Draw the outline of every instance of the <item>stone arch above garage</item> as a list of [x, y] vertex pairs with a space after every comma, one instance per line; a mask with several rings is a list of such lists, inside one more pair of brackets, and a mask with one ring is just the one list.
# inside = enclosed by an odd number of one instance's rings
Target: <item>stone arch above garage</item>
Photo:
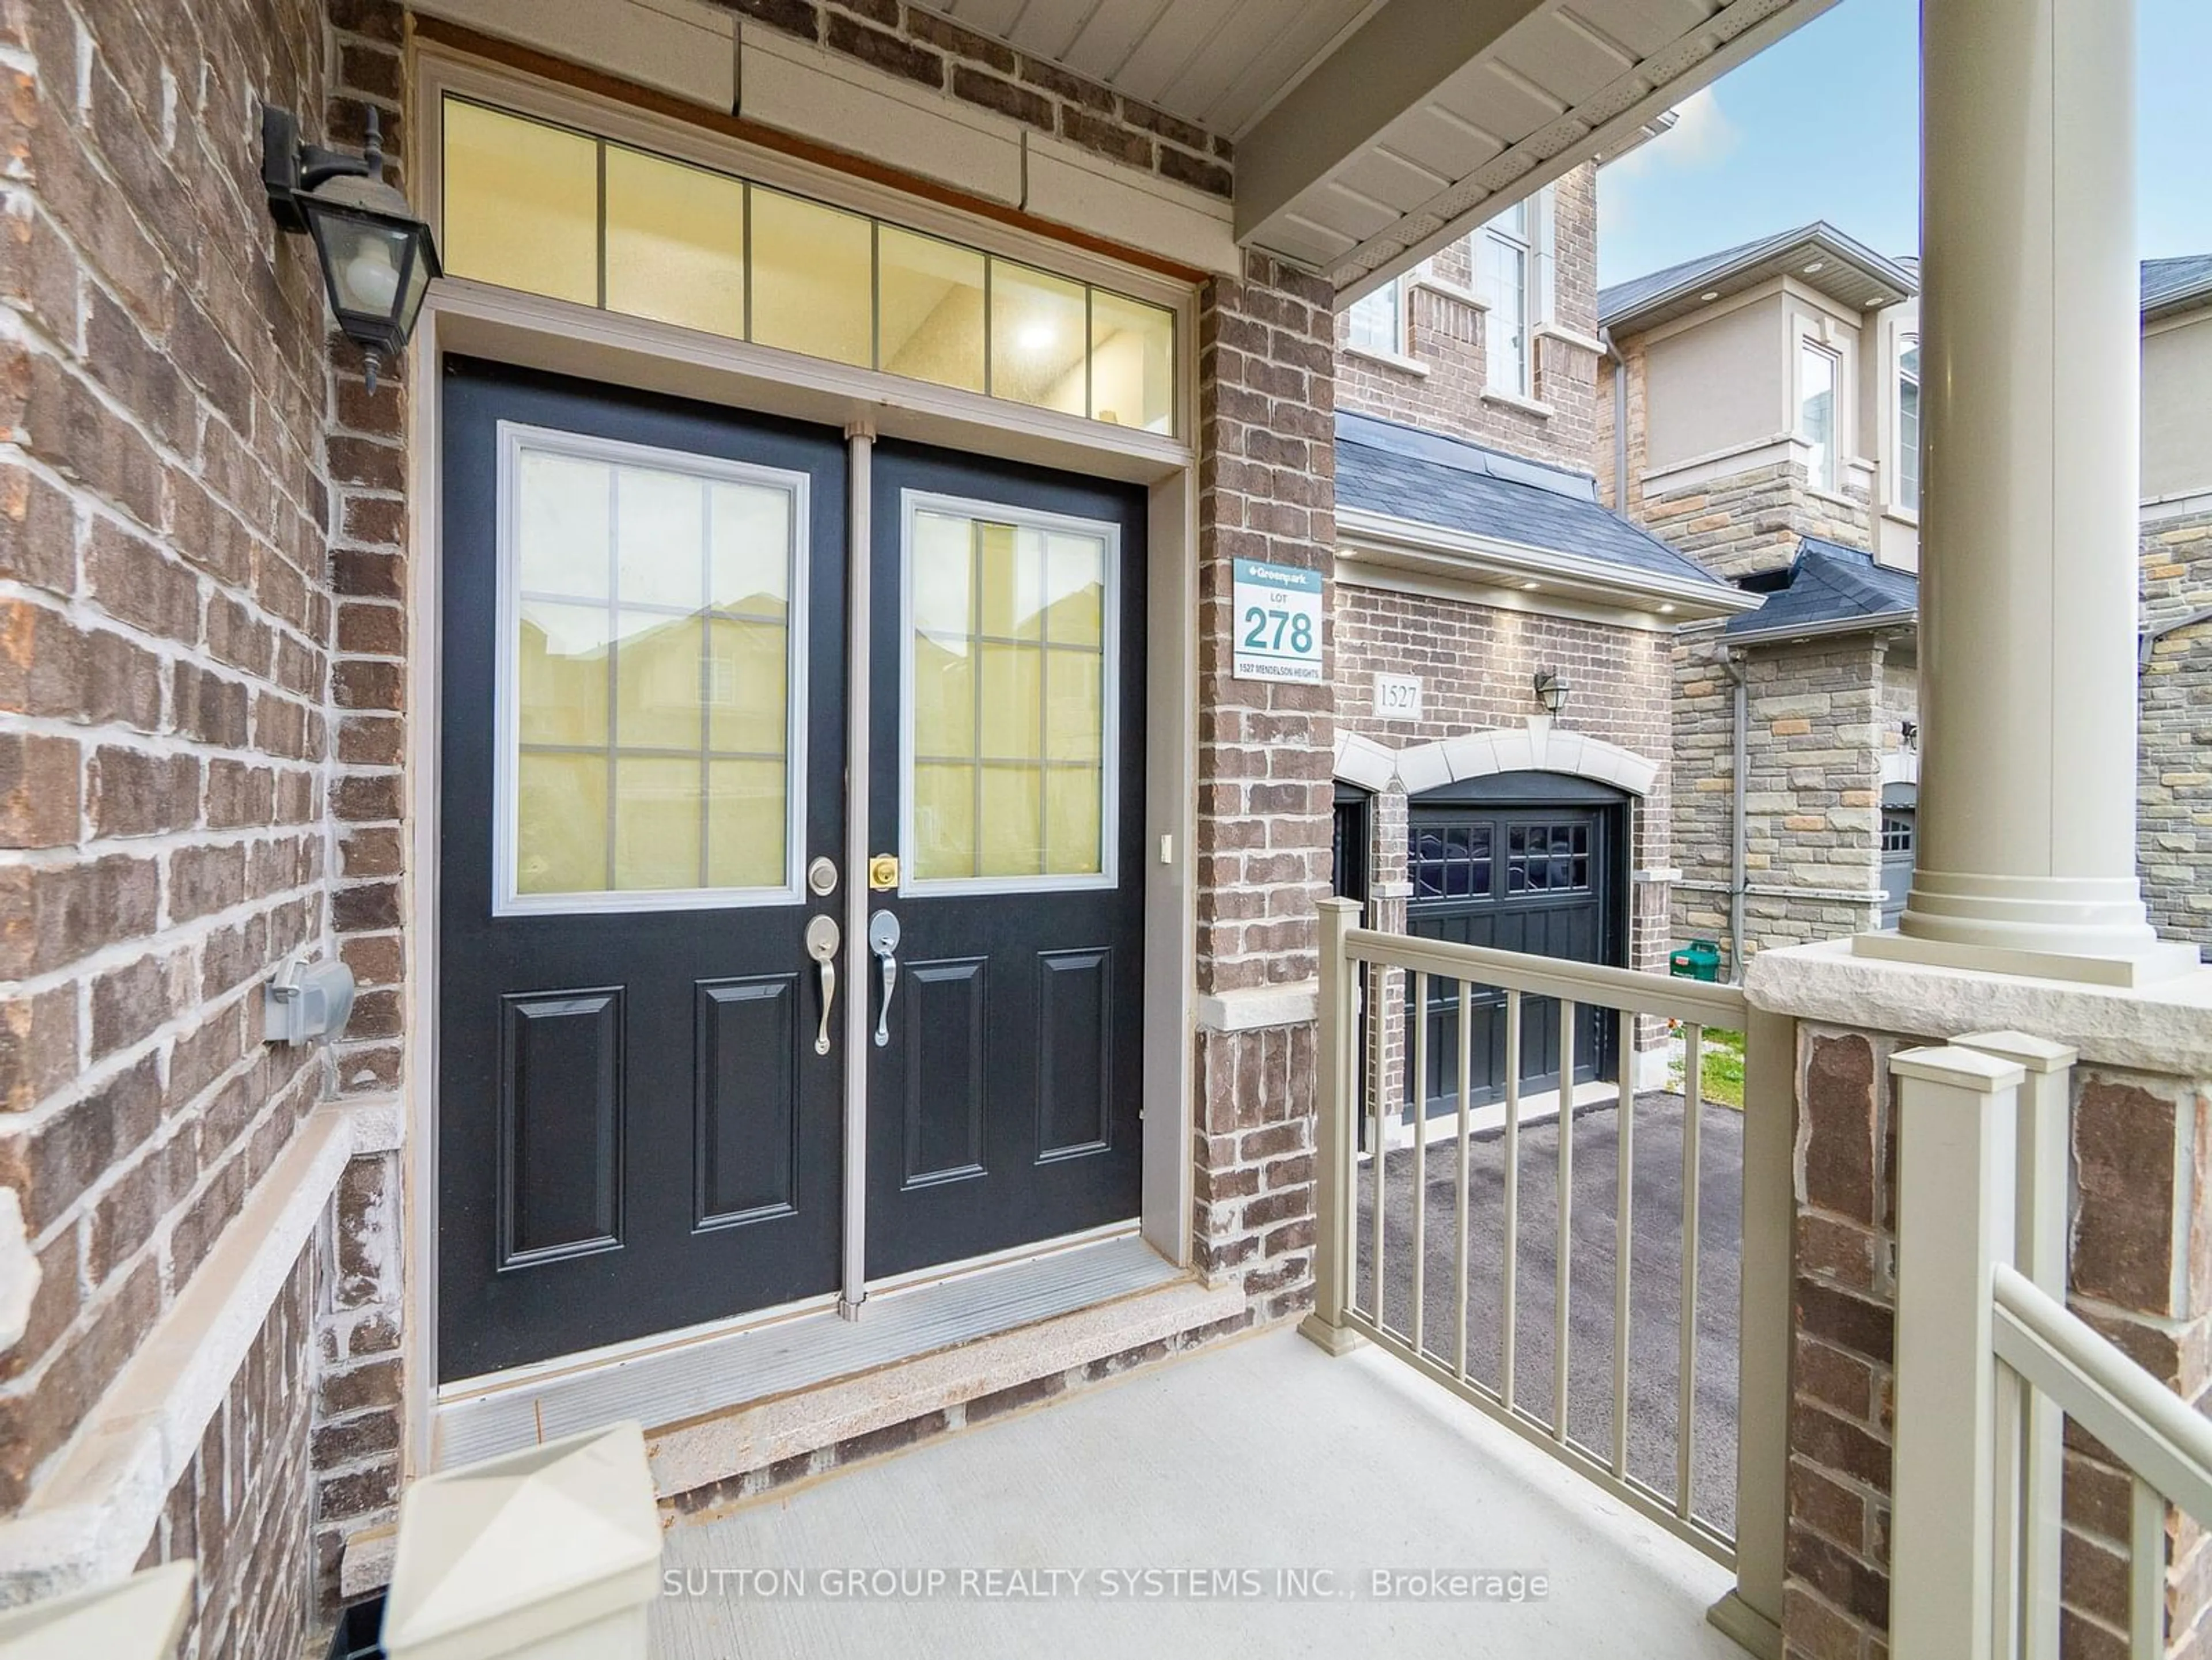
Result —
[[1378, 793], [1395, 785], [1415, 796], [1449, 783], [1502, 773], [1541, 771], [1572, 775], [1616, 787], [1638, 798], [1648, 796], [1656, 779], [1659, 762], [1583, 733], [1560, 731], [1541, 717], [1531, 719], [1524, 729], [1494, 728], [1395, 748], [1360, 733], [1340, 732], [1336, 739], [1334, 775], [1340, 781]]

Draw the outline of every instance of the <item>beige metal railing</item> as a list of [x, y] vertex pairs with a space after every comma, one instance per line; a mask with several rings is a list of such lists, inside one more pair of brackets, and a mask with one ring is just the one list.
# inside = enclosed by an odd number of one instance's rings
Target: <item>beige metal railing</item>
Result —
[[1961, 1037], [1948, 1047], [1906, 1051], [1892, 1058], [1899, 1108], [1899, 1290], [1890, 1651], [1902, 1660], [2056, 1660], [2060, 1652], [2063, 1420], [2070, 1416], [2131, 1474], [2128, 1645], [2133, 1660], [2166, 1655], [2168, 1505], [2212, 1527], [2212, 1424], [2065, 1305], [2070, 1049], [2020, 1033]]
[[[1715, 1622], [1756, 1653], [1778, 1653], [1783, 1569], [1791, 1195], [1791, 1022], [1752, 1010], [1739, 988], [1358, 928], [1352, 902], [1322, 903], [1316, 1309], [1304, 1330], [1334, 1353], [1366, 1340], [1486, 1412], [1643, 1514], [1737, 1572], [1737, 1590], [1713, 1610]], [[1733, 1524], [1700, 1511], [1694, 1492], [1702, 1214], [1702, 1037], [1706, 1030], [1744, 1032], [1747, 1044], [1735, 1485]], [[1671, 1481], [1649, 1481], [1631, 1468], [1632, 1332], [1655, 1280], [1648, 1262], [1638, 1276], [1635, 1210], [1636, 1066], [1639, 1019], [1648, 1016], [1680, 1023], [1684, 1037], [1680, 1251], [1671, 1268], [1676, 1343]], [[1607, 1011], [1616, 1027], [1610, 1421], [1598, 1445], [1571, 1433], [1576, 1055], [1588, 1009]], [[1549, 1411], [1533, 1410], [1516, 1379], [1522, 1347], [1524, 1015], [1529, 998], [1555, 1000], [1559, 1057], [1551, 1303]], [[1354, 1091], [1362, 988], [1370, 1018], [1380, 1014], [1391, 970], [1412, 976], [1411, 1058], [1418, 1098], [1426, 1094], [1432, 992], [1456, 985], [1455, 1123], [1438, 1144], [1450, 1161], [1450, 1201], [1431, 1222], [1428, 1152], [1418, 1107], [1410, 1158], [1390, 1157], [1392, 1109], [1379, 1064], [1367, 1067], [1364, 1101]], [[1474, 998], [1502, 992], [1505, 1064], [1496, 1215], [1479, 1214], [1470, 1184]], [[1497, 1325], [1495, 1382], [1470, 1365], [1471, 1238], [1495, 1226], [1501, 1251], [1496, 1299], [1482, 1302]], [[1449, 1294], [1439, 1317], [1431, 1316], [1429, 1230], [1451, 1227]], [[1410, 1215], [1394, 1233], [1389, 1219], [1395, 1185], [1410, 1181]]]

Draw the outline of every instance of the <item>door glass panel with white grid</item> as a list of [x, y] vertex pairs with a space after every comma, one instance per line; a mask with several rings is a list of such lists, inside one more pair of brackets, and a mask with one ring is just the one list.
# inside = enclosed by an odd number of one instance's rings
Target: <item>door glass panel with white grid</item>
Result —
[[502, 521], [498, 903], [501, 912], [670, 908], [788, 899], [796, 890], [792, 823], [801, 807], [793, 763], [803, 698], [793, 640], [804, 628], [804, 477], [510, 427], [501, 435], [507, 513]]

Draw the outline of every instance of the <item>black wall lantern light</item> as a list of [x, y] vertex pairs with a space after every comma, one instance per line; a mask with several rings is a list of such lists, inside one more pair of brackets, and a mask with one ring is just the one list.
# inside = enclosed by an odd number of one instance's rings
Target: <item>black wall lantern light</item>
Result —
[[272, 218], [287, 234], [309, 234], [314, 241], [333, 313], [343, 332], [363, 348], [368, 387], [374, 392], [380, 357], [398, 356], [411, 333], [430, 280], [442, 273], [431, 229], [410, 209], [404, 195], [384, 181], [380, 119], [373, 107], [368, 113], [366, 151], [360, 157], [301, 142], [296, 118], [289, 111], [263, 106], [263, 173]]
[[1571, 684], [1555, 669], [1538, 672], [1534, 678], [1534, 691], [1540, 703], [1548, 714], [1557, 717], [1565, 707], [1571, 692]]

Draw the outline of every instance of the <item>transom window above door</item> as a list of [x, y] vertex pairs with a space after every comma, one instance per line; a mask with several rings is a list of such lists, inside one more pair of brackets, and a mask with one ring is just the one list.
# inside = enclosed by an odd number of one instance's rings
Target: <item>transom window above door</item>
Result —
[[688, 908], [786, 901], [797, 895], [802, 769], [807, 497], [804, 475], [502, 423], [500, 450], [495, 909], [498, 914]]
[[441, 100], [441, 240], [448, 274], [1101, 422], [1173, 436], [1177, 423], [1176, 315], [1170, 309], [797, 194], [448, 94]]
[[909, 493], [904, 520], [903, 832], [908, 891], [1002, 891], [1112, 885], [1114, 879], [1119, 552], [1116, 526]]

